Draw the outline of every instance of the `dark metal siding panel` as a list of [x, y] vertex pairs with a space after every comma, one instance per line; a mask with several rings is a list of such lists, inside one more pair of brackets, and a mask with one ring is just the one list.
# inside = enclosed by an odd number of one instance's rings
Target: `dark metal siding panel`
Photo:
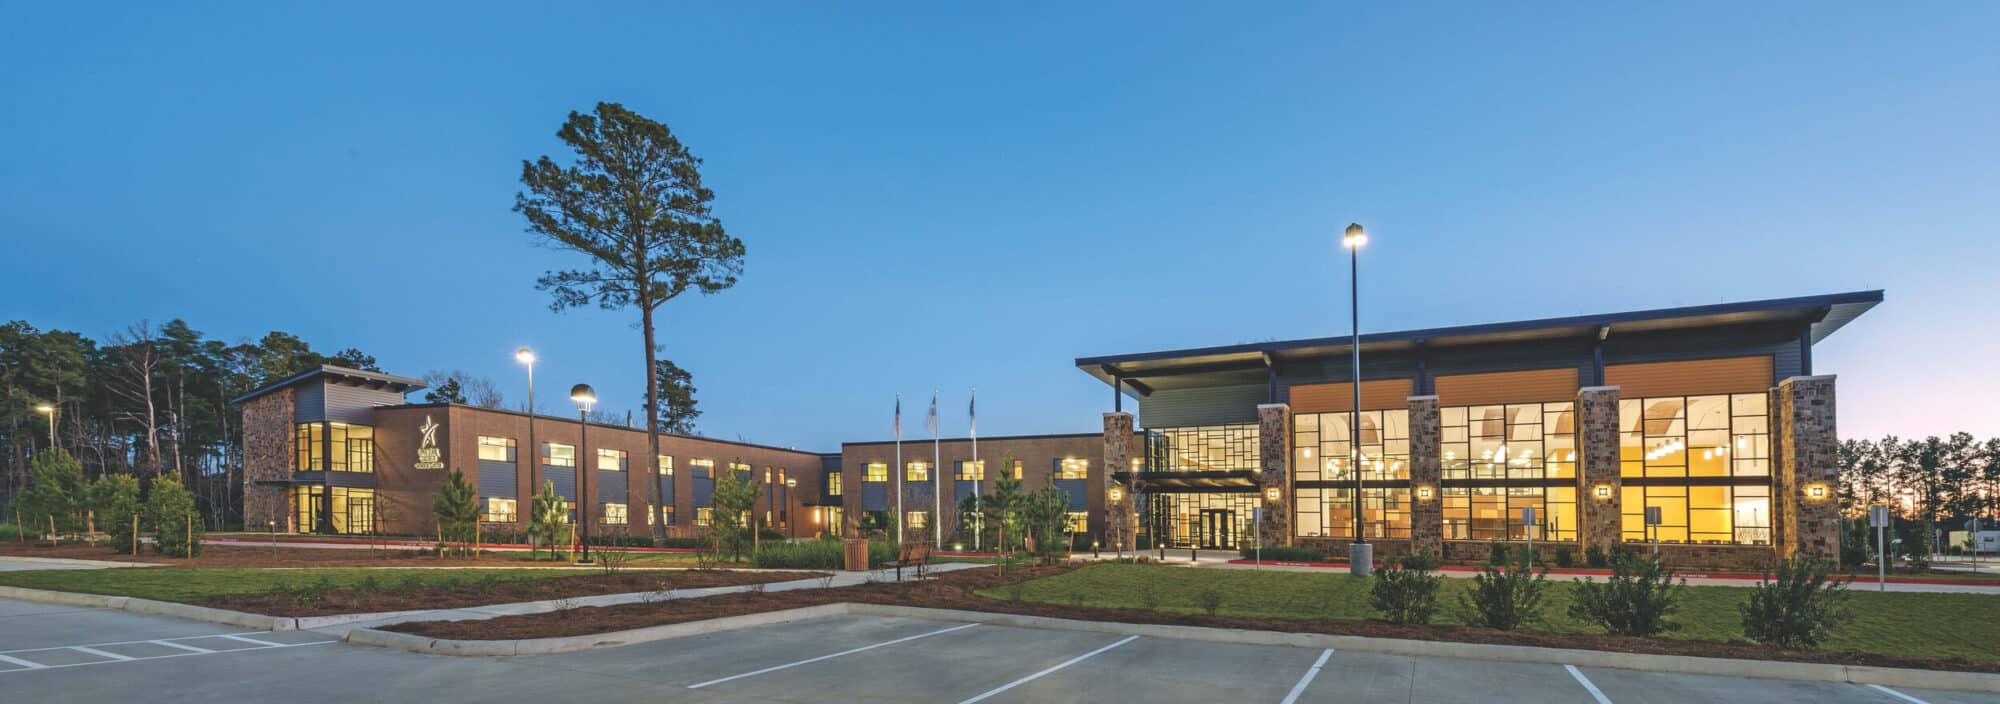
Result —
[[373, 409], [382, 406], [401, 405], [404, 397], [399, 393], [340, 384], [324, 384], [325, 420], [367, 425], [373, 425]]
[[692, 479], [692, 490], [693, 506], [698, 507], [709, 507], [713, 505], [713, 496], [715, 485], [714, 477], [697, 474]]
[[861, 486], [861, 511], [883, 511], [888, 509], [888, 484], [884, 482], [864, 482]]
[[599, 470], [597, 479], [599, 483], [597, 491], [600, 502], [607, 503], [627, 503], [628, 490], [628, 472]]
[[1252, 422], [1257, 420], [1256, 406], [1266, 401], [1267, 385], [1260, 384], [1167, 390], [1161, 390], [1140, 398], [1140, 420], [1146, 428], [1174, 427]]
[[482, 500], [491, 497], [515, 499], [517, 491], [517, 465], [511, 462], [491, 461], [481, 460], [478, 466], [478, 481], [479, 495]]
[[302, 385], [296, 388], [295, 403], [295, 422], [314, 422], [326, 420], [324, 385], [316, 382]]
[[365, 472], [348, 472], [344, 471], [324, 472], [313, 471], [293, 473], [293, 480], [319, 486], [323, 481], [335, 487], [360, 488], [377, 488], [377, 478], [375, 473]]
[[954, 499], [954, 505], [977, 493], [981, 483], [970, 480], [955, 480]]
[[675, 500], [674, 483], [672, 474], [658, 477], [660, 504], [663, 506], [673, 506]]
[[574, 504], [577, 500], [576, 487], [576, 469], [572, 467], [564, 467], [544, 466], [543, 477], [546, 481], [553, 482], [557, 494]]
[[1088, 479], [1056, 479], [1053, 484], [1068, 495], [1068, 511], [1086, 511], [1088, 506]]

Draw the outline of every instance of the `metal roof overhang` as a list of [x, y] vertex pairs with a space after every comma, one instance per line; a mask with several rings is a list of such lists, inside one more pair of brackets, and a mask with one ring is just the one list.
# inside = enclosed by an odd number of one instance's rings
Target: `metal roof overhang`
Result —
[[1120, 482], [1134, 483], [1134, 490], [1142, 492], [1208, 491], [1219, 490], [1255, 490], [1254, 472], [1247, 470], [1232, 471], [1182, 472], [1114, 472], [1112, 476]]
[[[1682, 330], [1766, 323], [1794, 323], [1810, 326], [1811, 341], [1817, 343], [1884, 300], [1882, 290], [1875, 290], [1813, 296], [1475, 325], [1362, 334], [1360, 348], [1364, 355], [1440, 347], [1515, 343], [1600, 337], [1617, 333]], [[1149, 394], [1153, 388], [1175, 388], [1264, 382], [1268, 368], [1291, 359], [1342, 357], [1351, 351], [1350, 337], [1340, 336], [1131, 354], [1077, 358], [1076, 367], [1109, 385], [1120, 377], [1141, 394]]]
[[427, 384], [420, 379], [411, 378], [329, 365], [320, 366], [247, 392], [229, 400], [229, 404], [236, 404], [284, 388], [303, 383], [310, 380], [323, 377], [330, 383], [387, 390], [401, 393], [426, 388]]

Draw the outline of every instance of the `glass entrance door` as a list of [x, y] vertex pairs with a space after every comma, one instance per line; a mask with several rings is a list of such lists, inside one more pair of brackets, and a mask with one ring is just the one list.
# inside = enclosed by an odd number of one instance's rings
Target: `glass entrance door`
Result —
[[1200, 527], [1199, 546], [1207, 549], [1228, 549], [1234, 547], [1234, 511], [1227, 509], [1202, 509], [1200, 513]]

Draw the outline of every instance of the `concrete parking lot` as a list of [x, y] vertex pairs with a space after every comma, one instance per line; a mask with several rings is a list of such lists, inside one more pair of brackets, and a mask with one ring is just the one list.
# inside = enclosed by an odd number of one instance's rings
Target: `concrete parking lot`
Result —
[[1840, 683], [1801, 683], [1440, 658], [1420, 658], [1082, 633], [915, 619], [846, 617], [560, 655], [508, 658], [448, 658], [348, 645], [316, 632], [246, 633], [240, 629], [138, 614], [0, 600], [0, 702], [215, 701], [218, 695], [257, 701], [535, 701], [545, 697], [625, 700], [626, 696], [692, 702], [1027, 702], [1120, 699], [1161, 702], [1681, 702], [1694, 701], [1934, 703], [2000, 702], [2000, 697], [1958, 692], [1890, 690]]

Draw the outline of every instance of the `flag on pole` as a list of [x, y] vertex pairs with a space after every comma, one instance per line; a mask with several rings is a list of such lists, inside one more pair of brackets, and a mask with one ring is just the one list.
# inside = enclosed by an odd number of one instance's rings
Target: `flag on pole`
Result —
[[971, 398], [968, 405], [968, 412], [970, 419], [970, 430], [972, 435], [976, 436], [977, 429], [976, 420], [976, 387], [972, 392]]
[[900, 438], [900, 394], [896, 394], [895, 405], [893, 428], [893, 433], [896, 438]]
[[938, 392], [934, 390], [933, 400], [928, 413], [926, 424], [927, 430], [935, 435], [938, 433]]

